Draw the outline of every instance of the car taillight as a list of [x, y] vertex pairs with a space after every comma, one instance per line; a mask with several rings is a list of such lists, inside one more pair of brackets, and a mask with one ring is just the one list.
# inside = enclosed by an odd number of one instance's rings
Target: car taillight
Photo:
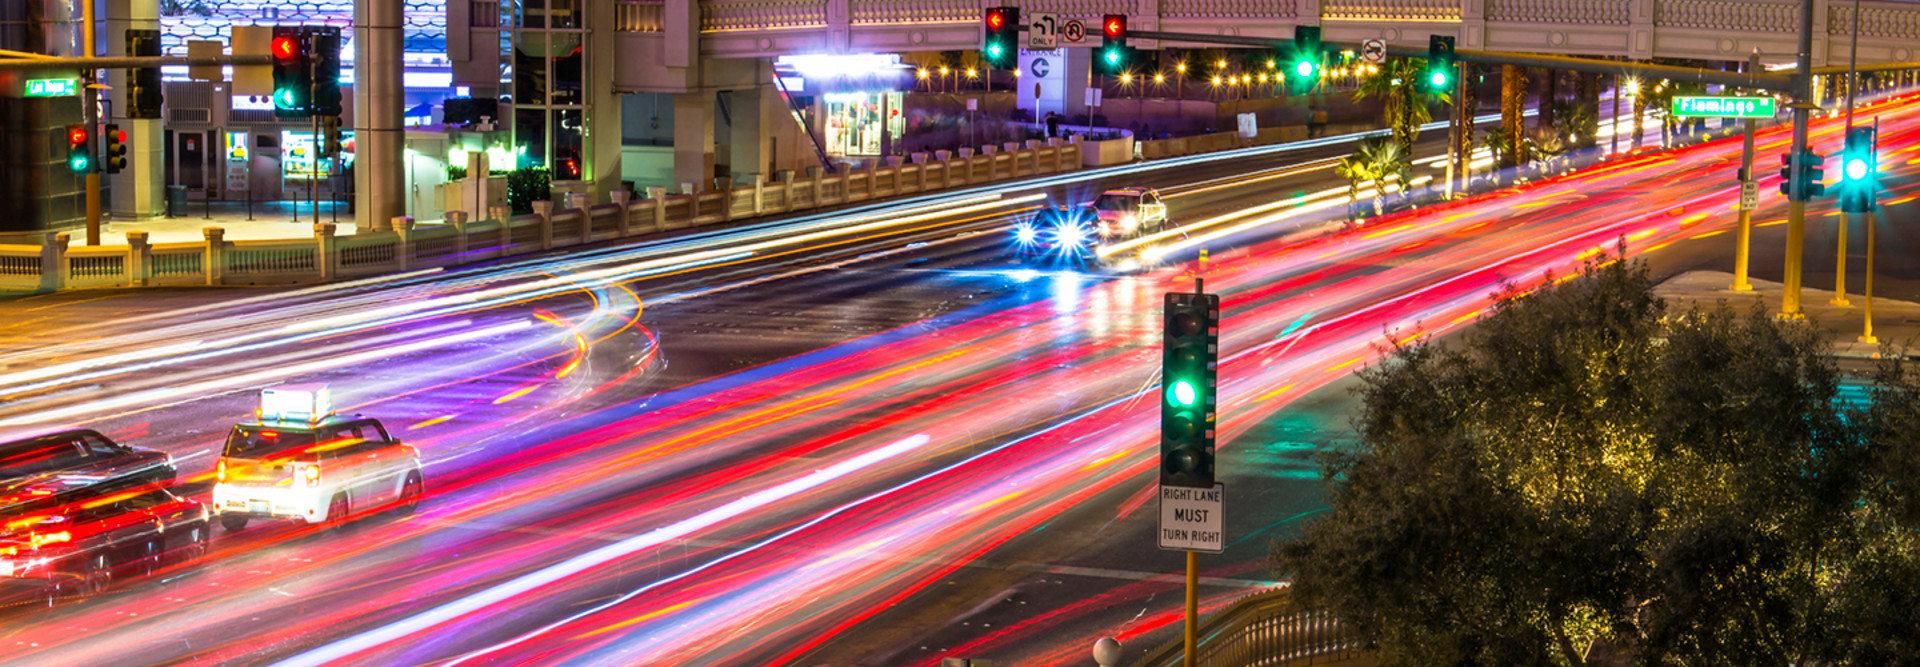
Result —
[[321, 470], [319, 465], [315, 464], [304, 467], [304, 474], [308, 487], [317, 487], [319, 484]]
[[217, 464], [216, 475], [216, 482], [224, 482], [226, 478], [226, 470], [227, 466], [224, 460], [220, 460]]
[[35, 549], [51, 544], [69, 542], [71, 539], [71, 534], [64, 531], [51, 533], [41, 534], [33, 534], [30, 538], [30, 542]]

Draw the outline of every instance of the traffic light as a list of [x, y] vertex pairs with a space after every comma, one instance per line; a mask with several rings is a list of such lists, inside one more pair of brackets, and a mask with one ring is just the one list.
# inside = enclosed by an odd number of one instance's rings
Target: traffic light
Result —
[[1002, 70], [1012, 70], [1018, 68], [1018, 47], [1019, 7], [992, 7], [985, 11], [985, 35], [981, 51], [983, 60], [988, 68]]
[[1845, 144], [1842, 155], [1842, 176], [1839, 191], [1841, 210], [1848, 213], [1866, 213], [1874, 211], [1878, 186], [1875, 147], [1875, 128], [1867, 126], [1850, 128], [1845, 138]]
[[125, 166], [127, 161], [125, 156], [127, 151], [125, 143], [126, 135], [116, 124], [107, 124], [102, 136], [105, 143], [105, 154], [103, 162], [103, 170], [108, 174], [119, 173]]
[[1104, 15], [1102, 22], [1102, 44], [1097, 56], [1096, 71], [1102, 75], [1116, 76], [1126, 73], [1130, 68], [1132, 58], [1130, 49], [1127, 45], [1127, 15]]
[[1285, 73], [1290, 85], [1302, 92], [1317, 85], [1322, 56], [1321, 49], [1321, 32], [1319, 26], [1295, 26], [1295, 33], [1291, 58]]
[[92, 169], [93, 163], [91, 144], [91, 134], [86, 126], [77, 124], [66, 126], [66, 134], [69, 144], [69, 150], [67, 162], [71, 172], [77, 174], [89, 173]]
[[1454, 36], [1431, 35], [1430, 39], [1425, 84], [1430, 91], [1443, 92], [1449, 90], [1456, 72], [1455, 48], [1455, 40]]
[[1214, 486], [1214, 459], [1219, 310], [1219, 295], [1198, 293], [1167, 293], [1164, 298], [1160, 485], [1209, 489]]
[[1798, 181], [1801, 185], [1803, 196], [1798, 200], [1803, 202], [1825, 195], [1825, 190], [1822, 165], [1824, 159], [1810, 150], [1806, 150], [1801, 153], [1801, 167], [1796, 170], [1793, 164], [1792, 152], [1782, 153], [1782, 162], [1780, 192], [1788, 196], [1790, 201], [1795, 201], [1792, 186]]
[[312, 61], [312, 114], [337, 117], [342, 114], [342, 97], [340, 89], [340, 55], [341, 43], [340, 28], [333, 26], [308, 28], [309, 57]]
[[272, 69], [274, 89], [272, 97], [277, 118], [305, 118], [312, 115], [312, 104], [313, 80], [306, 36], [302, 28], [297, 26], [275, 26], [269, 52], [274, 60]]
[[335, 115], [331, 117], [322, 117], [320, 123], [321, 135], [316, 138], [316, 156], [324, 158], [330, 158], [339, 155], [341, 151], [341, 119]]
[[[147, 119], [161, 119], [163, 99], [160, 67], [146, 67], [127, 69], [126, 109], [125, 114], [126, 118]], [[160, 30], [148, 29], [128, 29], [125, 34], [127, 45], [127, 55], [134, 57], [158, 57], [162, 55]]]

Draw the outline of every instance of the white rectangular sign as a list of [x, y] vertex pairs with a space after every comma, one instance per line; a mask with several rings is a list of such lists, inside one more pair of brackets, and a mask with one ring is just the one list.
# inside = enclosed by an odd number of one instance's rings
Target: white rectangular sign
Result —
[[1063, 27], [1056, 13], [1032, 13], [1029, 19], [1028, 42], [1027, 46], [1031, 49], [1053, 49], [1057, 47], [1058, 37]]
[[1224, 486], [1216, 483], [1212, 489], [1160, 486], [1160, 526], [1158, 543], [1160, 549], [1219, 553], [1224, 550], [1223, 510]]
[[1758, 193], [1757, 182], [1753, 181], [1744, 181], [1742, 184], [1740, 205], [1742, 209], [1752, 210], [1757, 208]]
[[1237, 115], [1239, 136], [1250, 139], [1258, 137], [1257, 119], [1255, 113], [1248, 113], [1241, 113]]

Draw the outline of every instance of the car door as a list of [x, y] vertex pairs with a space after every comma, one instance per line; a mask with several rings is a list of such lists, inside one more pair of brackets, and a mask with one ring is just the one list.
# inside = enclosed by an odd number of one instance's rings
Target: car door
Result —
[[323, 474], [336, 474], [343, 485], [344, 490], [348, 492], [353, 506], [357, 508], [366, 507], [379, 502], [376, 481], [379, 475], [378, 444], [370, 441], [361, 425], [356, 422], [326, 428], [323, 432], [324, 440], [339, 445], [332, 449], [333, 459], [325, 465]]
[[397, 499], [400, 486], [406, 473], [413, 469], [413, 459], [400, 441], [393, 439], [377, 421], [367, 421], [359, 425], [362, 431], [370, 441], [377, 443], [377, 462], [380, 472], [377, 484], [385, 502]]

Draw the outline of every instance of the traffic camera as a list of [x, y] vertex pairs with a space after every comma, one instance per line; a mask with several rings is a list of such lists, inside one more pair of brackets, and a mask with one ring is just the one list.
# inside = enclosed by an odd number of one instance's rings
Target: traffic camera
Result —
[[1214, 483], [1215, 425], [1219, 312], [1219, 295], [1199, 293], [1167, 293], [1164, 299], [1160, 485], [1211, 489]]

